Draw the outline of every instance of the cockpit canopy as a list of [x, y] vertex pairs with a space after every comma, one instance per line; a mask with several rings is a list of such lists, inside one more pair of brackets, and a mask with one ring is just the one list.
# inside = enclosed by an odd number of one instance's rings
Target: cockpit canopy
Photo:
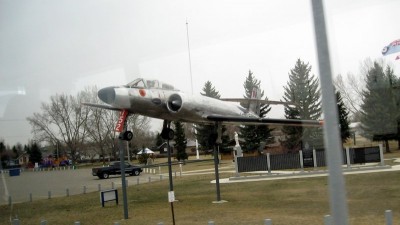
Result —
[[127, 87], [132, 88], [137, 88], [156, 89], [173, 90], [177, 90], [172, 85], [164, 83], [158, 80], [149, 80], [141, 78], [138, 78], [131, 82], [126, 85]]

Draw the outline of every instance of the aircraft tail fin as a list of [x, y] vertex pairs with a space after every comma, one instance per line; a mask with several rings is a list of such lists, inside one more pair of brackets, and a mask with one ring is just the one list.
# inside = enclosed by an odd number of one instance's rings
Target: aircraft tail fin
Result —
[[260, 113], [260, 108], [261, 102], [256, 100], [260, 100], [261, 98], [261, 90], [257, 87], [253, 87], [252, 93], [251, 94], [251, 98], [249, 99], [252, 99], [249, 104], [249, 111], [253, 112], [254, 114], [259, 115]]

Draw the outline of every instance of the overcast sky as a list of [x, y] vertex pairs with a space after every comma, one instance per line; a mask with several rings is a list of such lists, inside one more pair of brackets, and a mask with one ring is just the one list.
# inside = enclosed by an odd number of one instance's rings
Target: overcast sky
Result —
[[[138, 77], [155, 78], [171, 84], [186, 92], [198, 94], [206, 81], [210, 80], [223, 97], [242, 97], [244, 90], [242, 85], [250, 69], [261, 82], [261, 87], [270, 100], [281, 100], [289, 73], [298, 58], [311, 64], [313, 74], [318, 75], [310, 0], [253, 1], [249, 0], [203, 1], [179, 0], [166, 1], [160, 0], [113, 0], [74, 0], [0, 0], [0, 138], [12, 145], [18, 142], [25, 144], [31, 137], [31, 129], [25, 118], [40, 110], [40, 102], [48, 101], [50, 96], [59, 93], [75, 93], [90, 85], [101, 87], [126, 83]], [[359, 73], [360, 63], [367, 58], [382, 59], [381, 48], [400, 37], [399, 20], [400, 0], [362, 0], [348, 1], [340, 0], [327, 2], [325, 6], [328, 23], [330, 46], [334, 74]], [[395, 67], [395, 73], [399, 76], [400, 60], [394, 60], [396, 55], [384, 56], [385, 61]], [[193, 91], [190, 80], [186, 20], [188, 24], [192, 67]], [[284, 117], [277, 108], [271, 117]]]

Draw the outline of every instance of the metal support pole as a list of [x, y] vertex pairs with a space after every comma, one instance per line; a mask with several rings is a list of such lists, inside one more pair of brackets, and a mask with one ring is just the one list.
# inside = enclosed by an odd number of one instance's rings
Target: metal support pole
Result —
[[216, 186], [216, 190], [217, 200], [218, 202], [221, 201], [220, 189], [219, 176], [218, 160], [217, 145], [214, 145], [214, 162], [215, 172]]
[[325, 24], [325, 18], [322, 0], [311, 0], [314, 23], [314, 27], [318, 58], [319, 78], [320, 76], [322, 99], [322, 108], [325, 116], [324, 127], [324, 141], [326, 152], [326, 159], [328, 166], [329, 175], [328, 180], [329, 185], [330, 207], [333, 218], [333, 225], [348, 225], [348, 213], [346, 199], [346, 194], [344, 178], [342, 169], [343, 155], [341, 148], [341, 143], [339, 133], [338, 112], [334, 90], [332, 82], [332, 72], [331, 68], [328, 44], [328, 39]]
[[222, 143], [221, 142], [221, 132], [222, 128], [221, 127], [220, 128], [221, 124], [217, 122], [215, 124], [215, 130], [218, 136], [216, 141], [214, 145], [214, 164], [215, 170], [216, 188], [217, 202], [220, 202], [221, 200], [220, 191], [219, 174], [219, 170], [218, 166], [219, 162], [218, 155], [218, 148], [217, 150], [218, 144]]
[[267, 165], [268, 169], [267, 167], [268, 171], [268, 174], [271, 174], [271, 164], [270, 157], [270, 153], [267, 153]]
[[346, 200], [346, 194], [345, 183], [342, 169], [343, 155], [341, 147], [341, 143], [339, 133], [338, 112], [332, 79], [332, 73], [331, 69], [327, 35], [325, 24], [325, 18], [322, 0], [311, 0], [315, 33], [318, 58], [318, 64], [321, 87], [322, 99], [322, 107], [324, 115], [324, 143], [326, 151], [326, 158], [329, 174], [328, 180], [329, 186], [330, 208], [333, 219], [333, 225], [348, 225], [348, 210]]
[[[124, 214], [124, 219], [128, 219], [128, 213], [127, 194], [126, 185], [125, 166], [125, 160], [124, 145], [123, 140], [119, 139], [119, 149], [120, 161], [121, 175], [121, 179], [123, 196]], [[126, 128], [126, 125], [125, 126]]]
[[[167, 150], [168, 162], [168, 166], [169, 184], [169, 193], [173, 193], [173, 187], [172, 166], [171, 153], [170, 142], [168, 138], [167, 140]], [[173, 201], [170, 202], [172, 218], [173, 225], [175, 225], [175, 221], [174, 208]], [[166, 121], [163, 122], [166, 123], [167, 123], [166, 126], [167, 129], [170, 129], [170, 122]]]

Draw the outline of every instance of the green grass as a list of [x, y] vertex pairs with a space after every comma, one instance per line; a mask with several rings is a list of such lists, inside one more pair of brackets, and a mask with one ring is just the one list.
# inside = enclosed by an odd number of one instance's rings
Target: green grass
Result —
[[[252, 182], [244, 183], [221, 184], [221, 198], [229, 202], [221, 204], [213, 204], [212, 201], [216, 200], [215, 185], [209, 182], [215, 177], [211, 175], [198, 175], [174, 179], [174, 188], [176, 197], [179, 201], [174, 203], [176, 224], [185, 224], [202, 225], [207, 224], [208, 220], [214, 220], [218, 225], [253, 224], [263, 224], [264, 218], [271, 218], [274, 225], [280, 225], [323, 224], [323, 216], [329, 213], [327, 177]], [[95, 193], [66, 197], [40, 200], [29, 203], [16, 204], [11, 207], [7, 206], [0, 206], [0, 224], [10, 224], [10, 218], [18, 217], [23, 225], [38, 225], [42, 219], [48, 220], [48, 225], [70, 225], [79, 220], [82, 225], [111, 225], [118, 220], [121, 225], [135, 224], [146, 224], [155, 225], [162, 220], [166, 224], [172, 224], [170, 204], [168, 202], [167, 193], [169, 189], [167, 180], [152, 183], [128, 187], [129, 219], [123, 220], [123, 207], [122, 202], [117, 206], [112, 202], [106, 203], [106, 207], [102, 208], [99, 199], [99, 194]], [[346, 176], [347, 192], [351, 225], [384, 224], [384, 210], [389, 209], [393, 210], [395, 224], [400, 222], [399, 214], [400, 210], [400, 193], [398, 189], [400, 185], [400, 172], [384, 172], [378, 173], [351, 175]], [[229, 176], [221, 173], [221, 178]], [[119, 190], [120, 199], [122, 199], [121, 190]]]

